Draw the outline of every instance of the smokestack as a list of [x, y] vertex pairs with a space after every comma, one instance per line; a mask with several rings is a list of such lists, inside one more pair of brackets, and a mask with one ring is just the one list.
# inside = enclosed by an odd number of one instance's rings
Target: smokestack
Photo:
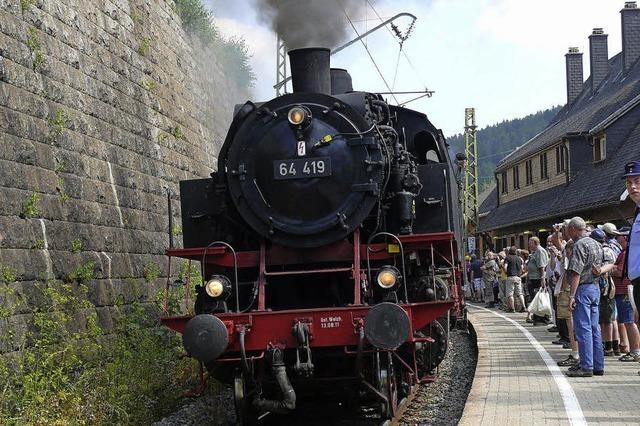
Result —
[[352, 79], [349, 73], [344, 69], [334, 68], [330, 68], [331, 84], [331, 95], [337, 95], [346, 93], [353, 92]]
[[608, 54], [608, 42], [607, 44], [608, 35], [604, 33], [603, 28], [594, 28], [591, 35], [589, 37], [591, 89], [594, 93], [600, 84], [606, 77], [609, 73]]
[[331, 94], [330, 57], [330, 50], [326, 48], [304, 48], [292, 50], [288, 52], [290, 63], [293, 91], [299, 92]]
[[578, 47], [569, 47], [568, 53], [565, 54], [566, 62], [566, 74], [567, 96], [567, 104], [570, 105], [575, 101], [582, 91], [583, 87], [583, 54], [579, 51]]
[[640, 56], [640, 9], [638, 9], [635, 1], [627, 1], [621, 11], [622, 45], [622, 51], [624, 71], [627, 72]]

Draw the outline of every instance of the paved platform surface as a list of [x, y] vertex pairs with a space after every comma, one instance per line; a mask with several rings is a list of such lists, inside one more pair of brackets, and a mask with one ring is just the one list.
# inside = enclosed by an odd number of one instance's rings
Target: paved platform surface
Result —
[[469, 305], [469, 316], [478, 336], [479, 357], [474, 381], [460, 424], [465, 425], [570, 425], [598, 424], [640, 425], [640, 377], [637, 373], [640, 369], [640, 364], [619, 362], [617, 357], [607, 357], [605, 361], [605, 376], [586, 378], [569, 378], [564, 375], [565, 367], [557, 367], [556, 361], [566, 358], [569, 351], [551, 343], [557, 335], [547, 331], [548, 326], [534, 326], [525, 322], [526, 314], [511, 313]]

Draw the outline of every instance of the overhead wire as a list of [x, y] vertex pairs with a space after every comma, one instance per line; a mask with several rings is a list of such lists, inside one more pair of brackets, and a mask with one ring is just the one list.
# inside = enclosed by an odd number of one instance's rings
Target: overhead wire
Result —
[[[376, 70], [381, 78], [384, 84], [390, 93], [394, 91], [392, 90], [372, 55], [366, 43], [361, 39], [360, 41], [365, 49]], [[346, 11], [343, 7], [343, 11], [349, 23], [354, 31], [359, 38], [360, 35], [354, 24]], [[393, 93], [391, 95], [397, 105], [401, 104]]]
[[[402, 41], [398, 42], [401, 46], [401, 52], [412, 70], [420, 82], [423, 87], [427, 90], [427, 85], [421, 77], [413, 63], [410, 59], [407, 53], [402, 48]], [[380, 21], [380, 22], [384, 22], [384, 18], [380, 16], [380, 15], [377, 11], [373, 5], [370, 0], [365, 0], [366, 2]], [[390, 34], [396, 38], [392, 30], [387, 26], [385, 26], [387, 30]]]

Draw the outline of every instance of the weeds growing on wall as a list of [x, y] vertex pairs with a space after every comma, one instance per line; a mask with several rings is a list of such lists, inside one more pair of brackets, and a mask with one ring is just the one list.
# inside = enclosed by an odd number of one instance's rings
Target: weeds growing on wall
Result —
[[[77, 281], [66, 282], [52, 280], [38, 284], [43, 302], [35, 309], [25, 345], [11, 357], [0, 357], [0, 425], [47, 424], [67, 425], [148, 424], [174, 410], [180, 399], [180, 389], [193, 385], [187, 381], [196, 376], [197, 363], [191, 359], [180, 357], [180, 344], [178, 335], [157, 326], [154, 320], [158, 311], [152, 304], [136, 304], [108, 311], [115, 324], [114, 333], [106, 340], [99, 325], [97, 312], [87, 297], [88, 287]], [[14, 335], [4, 334], [0, 338], [12, 342]], [[8, 308], [2, 305], [1, 313]]]
[[19, 216], [22, 218], [32, 218], [40, 216], [41, 213], [39, 205], [40, 198], [38, 193], [36, 191], [32, 191], [27, 199], [22, 206], [22, 210]]

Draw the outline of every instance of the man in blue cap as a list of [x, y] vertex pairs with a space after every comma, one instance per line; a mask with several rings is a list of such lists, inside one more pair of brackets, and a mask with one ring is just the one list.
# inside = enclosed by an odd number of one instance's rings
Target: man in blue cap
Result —
[[628, 245], [626, 261], [626, 269], [627, 275], [633, 286], [633, 297], [638, 311], [640, 312], [640, 161], [633, 161], [625, 164], [623, 177], [626, 182], [626, 188], [629, 196], [636, 205], [633, 224], [628, 239]]

